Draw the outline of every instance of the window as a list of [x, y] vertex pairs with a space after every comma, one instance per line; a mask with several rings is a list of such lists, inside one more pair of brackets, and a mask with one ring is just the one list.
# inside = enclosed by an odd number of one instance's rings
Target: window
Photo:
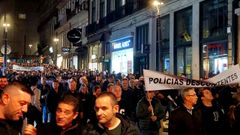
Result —
[[157, 70], [161, 71], [162, 72], [169, 72], [170, 70], [170, 64], [169, 47], [169, 32], [170, 28], [169, 23], [170, 25], [169, 19], [169, 15], [162, 17], [157, 19], [157, 45], [156, 49], [157, 48], [156, 52], [157, 56]]
[[92, 23], [96, 21], [96, 1], [94, 0], [92, 2]]
[[200, 69], [200, 77], [206, 79], [214, 76], [222, 72], [227, 69], [228, 65], [228, 61], [227, 30], [227, 19], [228, 13], [227, 15], [228, 7], [228, 1], [226, 0], [208, 0], [200, 3], [200, 9], [200, 52], [201, 57], [200, 64], [201, 64]]
[[115, 0], [115, 10], [118, 10], [119, 9], [121, 5], [121, 1], [119, 0]]
[[201, 15], [200, 13], [201, 23], [200, 21], [201, 27], [200, 26], [201, 34], [201, 39], [204, 40], [208, 39], [213, 39], [213, 40], [219, 37], [223, 37], [226, 36], [227, 26], [227, 4], [228, 4], [227, 0], [209, 0], [201, 3], [200, 11]]
[[21, 19], [25, 20], [26, 18], [26, 14], [24, 13], [19, 13], [18, 16], [19, 19]]
[[148, 38], [149, 24], [145, 24], [136, 28], [136, 36], [137, 34], [136, 39], [136, 51], [140, 51], [141, 50], [141, 46], [145, 44], [148, 44]]
[[100, 3], [100, 18], [103, 18], [104, 17], [105, 9], [105, 0], [101, 0]]
[[191, 68], [192, 62], [192, 35], [192, 8], [190, 7], [185, 9], [184, 9], [175, 13], [175, 19], [174, 17], [175, 23], [175, 29], [174, 27], [175, 33], [174, 31], [175, 39], [175, 43], [174, 47], [175, 51], [174, 62], [176, 66], [175, 67], [175, 73], [180, 76], [180, 75], [185, 74], [189, 78], [191, 78], [192, 74], [192, 66]]
[[175, 15], [175, 40], [176, 38], [175, 42], [177, 45], [181, 45], [190, 43], [192, 40], [192, 35], [191, 37], [192, 33], [192, 8], [188, 8], [177, 12]]
[[126, 4], [126, 0], [115, 0], [115, 9], [118, 10], [118, 9]]
[[[149, 45], [148, 42], [149, 38], [148, 40], [149, 34], [149, 25], [148, 23], [137, 27], [136, 30], [136, 44], [135, 48], [137, 53], [139, 53], [144, 45], [148, 46]], [[134, 56], [134, 73], [140, 75], [144, 74], [143, 73], [143, 69], [149, 69], [149, 55], [147, 53], [143, 53], [145, 54], [138, 56]]]
[[111, 11], [111, 3], [112, 5], [111, 0], [107, 0], [107, 13], [110, 13]]
[[214, 76], [226, 70], [228, 66], [228, 62], [227, 47], [227, 42], [223, 42], [221, 43], [218, 42], [214, 43], [204, 44], [202, 47], [202, 56], [203, 54], [202, 62], [203, 60], [202, 69], [203, 69], [202, 76], [204, 78], [209, 78]]

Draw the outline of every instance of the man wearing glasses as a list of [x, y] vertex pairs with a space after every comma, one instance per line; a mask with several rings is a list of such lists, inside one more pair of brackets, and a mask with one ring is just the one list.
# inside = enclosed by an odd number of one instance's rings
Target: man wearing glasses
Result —
[[178, 108], [171, 112], [169, 119], [169, 135], [204, 135], [203, 128], [202, 119], [202, 115], [200, 110], [193, 107], [196, 105], [198, 98], [197, 96], [194, 88], [187, 88], [182, 90], [181, 91], [181, 96], [183, 100], [183, 104]]

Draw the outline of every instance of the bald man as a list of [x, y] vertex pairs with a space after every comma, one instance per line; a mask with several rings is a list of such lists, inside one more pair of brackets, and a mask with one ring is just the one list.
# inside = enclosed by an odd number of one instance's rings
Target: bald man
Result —
[[33, 92], [28, 88], [24, 85], [18, 82], [14, 82], [9, 84], [3, 89], [3, 91], [0, 96], [0, 134], [9, 135], [17, 135], [21, 134], [22, 126], [22, 120], [24, 113], [26, 113], [28, 109], [28, 106], [31, 102], [31, 97], [33, 94]]

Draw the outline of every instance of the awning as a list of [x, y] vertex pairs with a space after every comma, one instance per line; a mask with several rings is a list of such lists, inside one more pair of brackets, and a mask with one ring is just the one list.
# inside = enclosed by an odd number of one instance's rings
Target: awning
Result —
[[88, 40], [87, 44], [91, 44], [95, 42], [100, 41], [101, 38], [103, 34], [101, 33], [102, 34], [98, 34], [90, 35], [92, 36], [88, 37]]
[[106, 32], [103, 32], [89, 36], [88, 39], [87, 45], [88, 44], [89, 44], [99, 41], [99, 42], [106, 41], [109, 39], [110, 32], [108, 31], [104, 31]]

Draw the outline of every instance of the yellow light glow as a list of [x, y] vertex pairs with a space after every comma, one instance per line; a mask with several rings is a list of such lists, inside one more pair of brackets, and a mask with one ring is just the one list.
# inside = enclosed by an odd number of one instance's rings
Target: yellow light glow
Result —
[[60, 40], [58, 38], [54, 38], [53, 40], [54, 42], [58, 42]]
[[164, 3], [157, 0], [154, 0], [153, 3], [154, 6], [159, 6], [164, 4]]
[[8, 23], [3, 23], [3, 27], [10, 27], [10, 24]]

